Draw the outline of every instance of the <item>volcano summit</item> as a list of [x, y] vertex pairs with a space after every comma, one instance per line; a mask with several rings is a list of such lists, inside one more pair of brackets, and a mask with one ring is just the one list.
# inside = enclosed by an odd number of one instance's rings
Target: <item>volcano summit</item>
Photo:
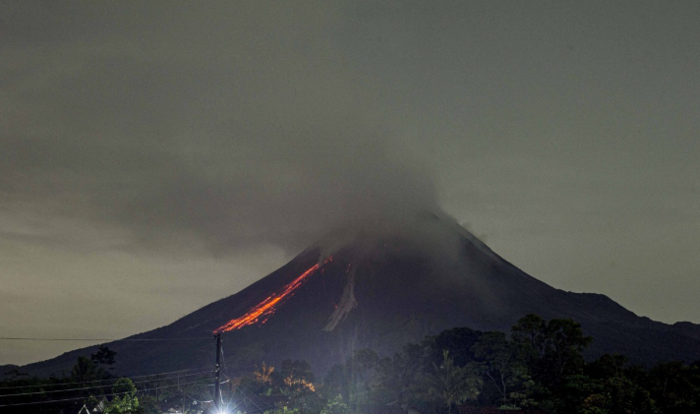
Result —
[[[214, 351], [212, 333], [222, 333], [228, 370], [247, 369], [263, 361], [276, 364], [285, 359], [306, 359], [319, 374], [345, 360], [356, 349], [371, 348], [382, 354], [392, 353], [405, 344], [453, 327], [464, 326], [475, 329], [508, 331], [517, 320], [530, 312], [545, 318], [571, 318], [580, 323], [585, 333], [595, 340], [588, 352], [590, 357], [608, 353], [625, 354], [635, 363], [650, 363], [663, 360], [693, 361], [700, 359], [700, 326], [689, 323], [665, 324], [635, 315], [604, 295], [566, 292], [552, 287], [526, 274], [499, 256], [472, 234], [447, 217], [427, 213], [403, 222], [376, 221], [373, 225], [335, 231], [307, 249], [281, 268], [239, 292], [202, 308], [167, 326], [107, 344], [119, 354], [116, 369], [120, 374], [133, 375], [204, 367], [212, 364]], [[69, 352], [51, 360], [24, 366], [22, 370], [44, 375], [70, 368], [77, 356], [93, 353], [94, 347]], [[132, 341], [128, 339], [149, 339], [153, 342]]]

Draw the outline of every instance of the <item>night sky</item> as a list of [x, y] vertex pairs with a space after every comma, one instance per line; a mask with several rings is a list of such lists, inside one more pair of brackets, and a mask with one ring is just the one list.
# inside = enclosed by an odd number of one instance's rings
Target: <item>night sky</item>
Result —
[[[279, 267], [336, 224], [403, 209], [443, 209], [509, 261], [540, 280], [567, 291], [603, 293], [639, 315], [666, 322], [700, 319], [700, 1], [462, 2], [52, 2], [6, 1], [0, 3], [0, 337], [118, 338], [159, 327], [242, 288]], [[0, 364], [36, 362], [91, 343], [0, 341]]]

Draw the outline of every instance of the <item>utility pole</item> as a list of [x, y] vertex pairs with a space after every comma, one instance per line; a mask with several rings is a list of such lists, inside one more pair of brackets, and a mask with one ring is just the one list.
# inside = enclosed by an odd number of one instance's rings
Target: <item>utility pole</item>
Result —
[[221, 334], [217, 333], [215, 336], [216, 340], [216, 352], [215, 377], [215, 390], [214, 399], [216, 410], [216, 414], [221, 413], [221, 398], [220, 381], [221, 365], [220, 367], [221, 359]]
[[186, 413], [185, 406], [185, 392], [184, 387], [181, 387], [180, 384], [180, 376], [178, 373], [177, 382], [178, 380], [177, 390], [182, 392], [182, 414], [184, 414]]

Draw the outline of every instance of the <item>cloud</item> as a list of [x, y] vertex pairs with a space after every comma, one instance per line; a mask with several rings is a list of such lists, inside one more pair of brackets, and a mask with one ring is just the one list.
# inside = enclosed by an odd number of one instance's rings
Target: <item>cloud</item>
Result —
[[[337, 125], [332, 128], [316, 129], [312, 126], [287, 140], [237, 142], [223, 147], [207, 148], [204, 154], [188, 162], [179, 159], [171, 174], [165, 174], [156, 182], [141, 189], [114, 213], [126, 224], [135, 225], [145, 237], [156, 240], [184, 234], [196, 235], [217, 251], [264, 243], [273, 243], [292, 250], [301, 248], [335, 225], [390, 214], [402, 209], [417, 210], [435, 205], [435, 189], [428, 173], [375, 132], [366, 130], [358, 119], [355, 125]], [[222, 162], [208, 164], [205, 159], [213, 152]], [[242, 152], [247, 154], [246, 158], [236, 156]]]
[[[21, 211], [44, 224], [80, 220], [105, 231], [107, 240], [118, 234], [119, 248], [136, 250], [202, 244], [215, 253], [270, 243], [297, 252], [338, 222], [351, 222], [403, 210], [417, 210], [436, 206], [436, 189], [430, 173], [417, 154], [409, 153], [383, 114], [372, 89], [356, 79], [351, 65], [344, 64], [324, 36], [300, 39], [295, 27], [288, 27], [279, 13], [244, 11], [266, 19], [267, 37], [244, 35], [234, 23], [220, 34], [205, 26], [201, 29], [215, 38], [231, 38], [225, 47], [214, 47], [205, 36], [195, 36], [173, 51], [171, 39], [148, 35], [148, 28], [137, 25], [135, 33], [116, 42], [98, 27], [90, 25], [92, 40], [66, 35], [45, 54], [39, 53], [42, 46], [12, 38], [7, 54], [27, 46], [34, 58], [16, 56], [7, 82], [0, 87], [13, 113], [7, 121], [7, 134], [0, 144], [0, 190], [4, 213]], [[179, 17], [165, 23], [159, 32], [182, 36], [176, 30]], [[63, 25], [49, 25], [43, 30], [63, 32], [68, 29]], [[299, 46], [319, 51], [312, 60]], [[36, 241], [45, 236], [41, 230], [31, 233]], [[311, 25], [304, 30], [313, 33], [325, 30]], [[93, 233], [84, 243], [95, 243]], [[38, 32], [37, 39], [51, 37]], [[125, 230], [132, 236], [124, 242]]]
[[416, 210], [435, 206], [435, 188], [428, 171], [415, 159], [391, 142], [391, 137], [376, 129], [369, 128], [362, 118], [351, 121], [327, 120], [326, 124], [287, 131], [281, 126], [277, 137], [270, 138], [265, 130], [250, 130], [244, 137], [216, 143], [202, 139], [195, 150], [171, 147], [169, 151], [151, 150], [146, 146], [84, 140], [59, 140], [55, 142], [44, 139], [5, 141], [2, 154], [15, 154], [12, 160], [6, 159], [2, 191], [7, 195], [5, 207], [21, 205], [44, 215], [118, 224], [131, 230], [140, 247], [183, 243], [181, 239], [196, 238], [218, 252], [264, 243], [273, 243], [292, 250], [301, 248], [335, 224], [362, 219], [368, 216], [391, 214], [398, 209]]
[[[5, 211], [32, 211], [44, 221], [81, 219], [114, 233], [116, 224], [132, 233], [131, 245], [136, 249], [203, 242], [214, 253], [267, 242], [297, 251], [339, 221], [351, 222], [401, 209], [432, 208], [436, 203], [436, 188], [420, 156], [406, 149], [377, 90], [347, 54], [346, 33], [330, 23], [348, 18], [346, 5], [314, 8], [237, 6], [224, 7], [214, 14], [184, 7], [123, 7], [112, 9], [86, 7], [74, 12], [37, 3], [25, 8], [8, 8], [8, 33], [3, 54], [7, 76], [0, 89], [0, 109], [7, 109], [6, 134], [0, 145], [0, 190]], [[28, 33], [26, 22], [44, 21]]]

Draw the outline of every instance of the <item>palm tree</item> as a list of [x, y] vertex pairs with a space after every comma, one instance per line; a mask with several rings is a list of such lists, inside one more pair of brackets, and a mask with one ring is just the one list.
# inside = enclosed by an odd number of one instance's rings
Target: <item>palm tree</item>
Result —
[[263, 384], [272, 384], [272, 374], [275, 369], [273, 366], [267, 366], [265, 362], [263, 361], [259, 371], [254, 371], [254, 379], [259, 382]]

